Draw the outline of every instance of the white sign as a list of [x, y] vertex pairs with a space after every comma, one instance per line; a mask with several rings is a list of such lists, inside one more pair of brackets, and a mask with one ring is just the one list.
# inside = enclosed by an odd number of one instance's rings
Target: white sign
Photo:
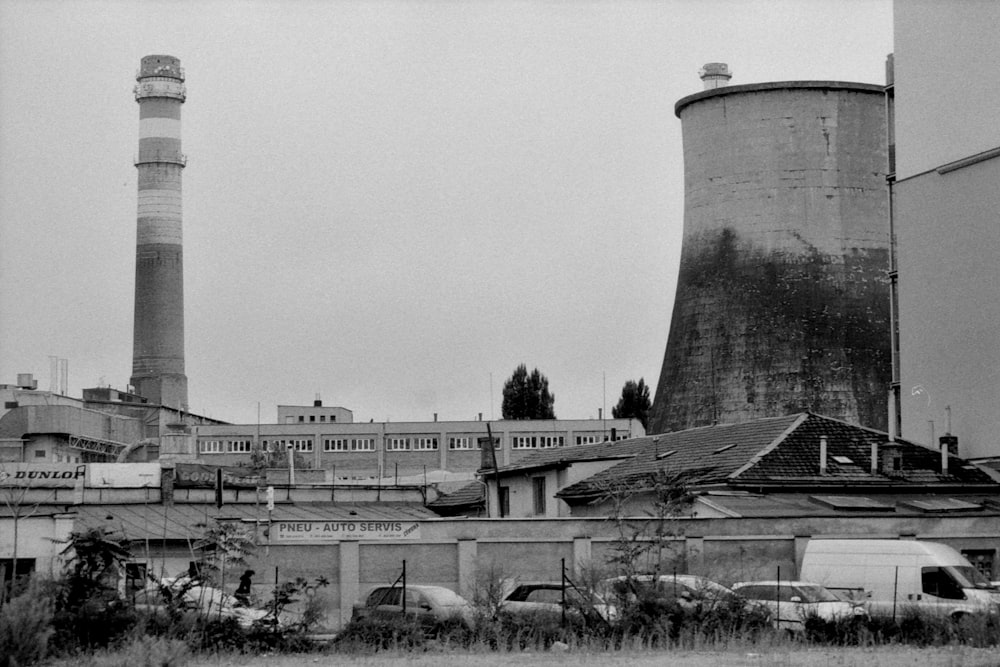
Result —
[[161, 467], [159, 462], [147, 462], [143, 463], [89, 463], [89, 474], [87, 487], [92, 488], [139, 488], [148, 487], [159, 488], [161, 483]]
[[83, 485], [86, 474], [87, 464], [9, 463], [0, 463], [0, 487], [64, 488], [73, 488], [79, 484]]
[[359, 541], [378, 540], [383, 541], [420, 539], [420, 522], [366, 521], [275, 521], [271, 527], [271, 543], [327, 543], [345, 541]]

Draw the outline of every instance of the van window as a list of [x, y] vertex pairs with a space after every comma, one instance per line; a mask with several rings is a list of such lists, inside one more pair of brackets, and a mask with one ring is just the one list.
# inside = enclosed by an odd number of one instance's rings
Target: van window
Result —
[[922, 587], [923, 593], [947, 599], [965, 599], [965, 595], [961, 587], [949, 573], [945, 568], [939, 567], [921, 567]]

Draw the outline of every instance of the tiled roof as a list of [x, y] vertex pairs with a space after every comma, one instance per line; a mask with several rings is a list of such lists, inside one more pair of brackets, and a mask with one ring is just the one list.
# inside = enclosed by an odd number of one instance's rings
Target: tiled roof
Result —
[[697, 479], [700, 484], [721, 483], [754, 456], [776, 441], [805, 415], [790, 415], [739, 424], [715, 425], [618, 442], [619, 452], [632, 454], [630, 458], [595, 475], [561, 490], [558, 495], [564, 498], [576, 496], [593, 497], [610, 485], [627, 484], [647, 479], [656, 472], [683, 473]]
[[485, 498], [483, 482], [475, 481], [464, 486], [451, 493], [441, 496], [427, 504], [428, 509], [436, 510], [450, 508], [471, 507], [475, 507], [483, 505]]
[[[948, 475], [940, 474], [940, 452], [905, 441], [897, 440], [894, 444], [902, 454], [902, 468], [898, 475], [871, 474], [871, 444], [878, 445], [879, 457], [887, 441], [887, 434], [810, 413], [806, 419], [784, 438], [777, 447], [766, 453], [753, 465], [742, 471], [734, 481], [744, 485], [766, 484], [778, 482], [807, 481], [821, 484], [827, 482], [849, 482], [856, 485], [876, 485], [923, 484], [939, 485], [958, 484], [996, 484], [988, 474], [956, 457], [950, 457]], [[820, 436], [827, 437], [827, 468], [824, 476], [819, 474]]]
[[[202, 535], [216, 518], [268, 522], [266, 506], [257, 507], [252, 504], [228, 504], [219, 509], [213, 504], [176, 504], [171, 505], [155, 504], [104, 504], [100, 505], [58, 506], [58, 510], [76, 514], [74, 530], [103, 526], [124, 533], [129, 540], [157, 539], [176, 540], [198, 539]], [[420, 504], [408, 503], [306, 503], [302, 504], [278, 503], [271, 515], [272, 520], [325, 521], [350, 520], [425, 520], [439, 517]], [[42, 507], [39, 512], [46, 514], [48, 508]]]
[[[523, 459], [519, 464], [500, 471], [611, 457], [612, 452], [627, 459], [603, 471], [560, 490], [556, 496], [565, 499], [590, 499], [602, 495], [614, 485], [641, 486], [651, 480], [654, 473], [683, 474], [696, 486], [723, 484], [736, 487], [794, 486], [909, 487], [927, 487], [984, 485], [996, 489], [998, 485], [989, 475], [957, 458], [951, 457], [948, 474], [940, 474], [940, 453], [903, 440], [895, 443], [902, 453], [902, 470], [896, 474], [870, 473], [871, 444], [877, 444], [880, 452], [887, 441], [887, 434], [810, 413], [802, 413], [738, 424], [711, 426], [612, 443], [548, 450]], [[820, 436], [827, 437], [827, 470], [822, 476], [819, 471]]]

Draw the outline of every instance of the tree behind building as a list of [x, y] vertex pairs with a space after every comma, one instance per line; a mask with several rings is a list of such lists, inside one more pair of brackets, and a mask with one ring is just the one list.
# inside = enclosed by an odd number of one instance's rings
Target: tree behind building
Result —
[[612, 410], [613, 418], [634, 418], [639, 420], [645, 430], [647, 426], [649, 412], [651, 405], [649, 388], [644, 382], [642, 377], [637, 383], [632, 380], [628, 380], [623, 387], [621, 396], [617, 404]]
[[521, 364], [515, 370], [510, 378], [505, 382], [503, 390], [502, 415], [503, 419], [517, 420], [534, 419], [555, 419], [554, 406], [554, 395], [549, 392], [547, 379], [536, 367], [529, 375], [525, 364]]

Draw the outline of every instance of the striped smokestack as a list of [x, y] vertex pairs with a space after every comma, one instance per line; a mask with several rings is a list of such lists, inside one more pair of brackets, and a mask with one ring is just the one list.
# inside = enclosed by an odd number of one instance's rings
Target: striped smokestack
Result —
[[164, 55], [151, 55], [142, 58], [134, 93], [140, 108], [139, 152], [135, 163], [138, 173], [137, 240], [132, 384], [136, 393], [154, 403], [187, 410], [187, 380], [184, 369], [182, 232], [182, 171], [187, 160], [181, 151], [181, 106], [185, 100], [184, 73], [177, 58]]

